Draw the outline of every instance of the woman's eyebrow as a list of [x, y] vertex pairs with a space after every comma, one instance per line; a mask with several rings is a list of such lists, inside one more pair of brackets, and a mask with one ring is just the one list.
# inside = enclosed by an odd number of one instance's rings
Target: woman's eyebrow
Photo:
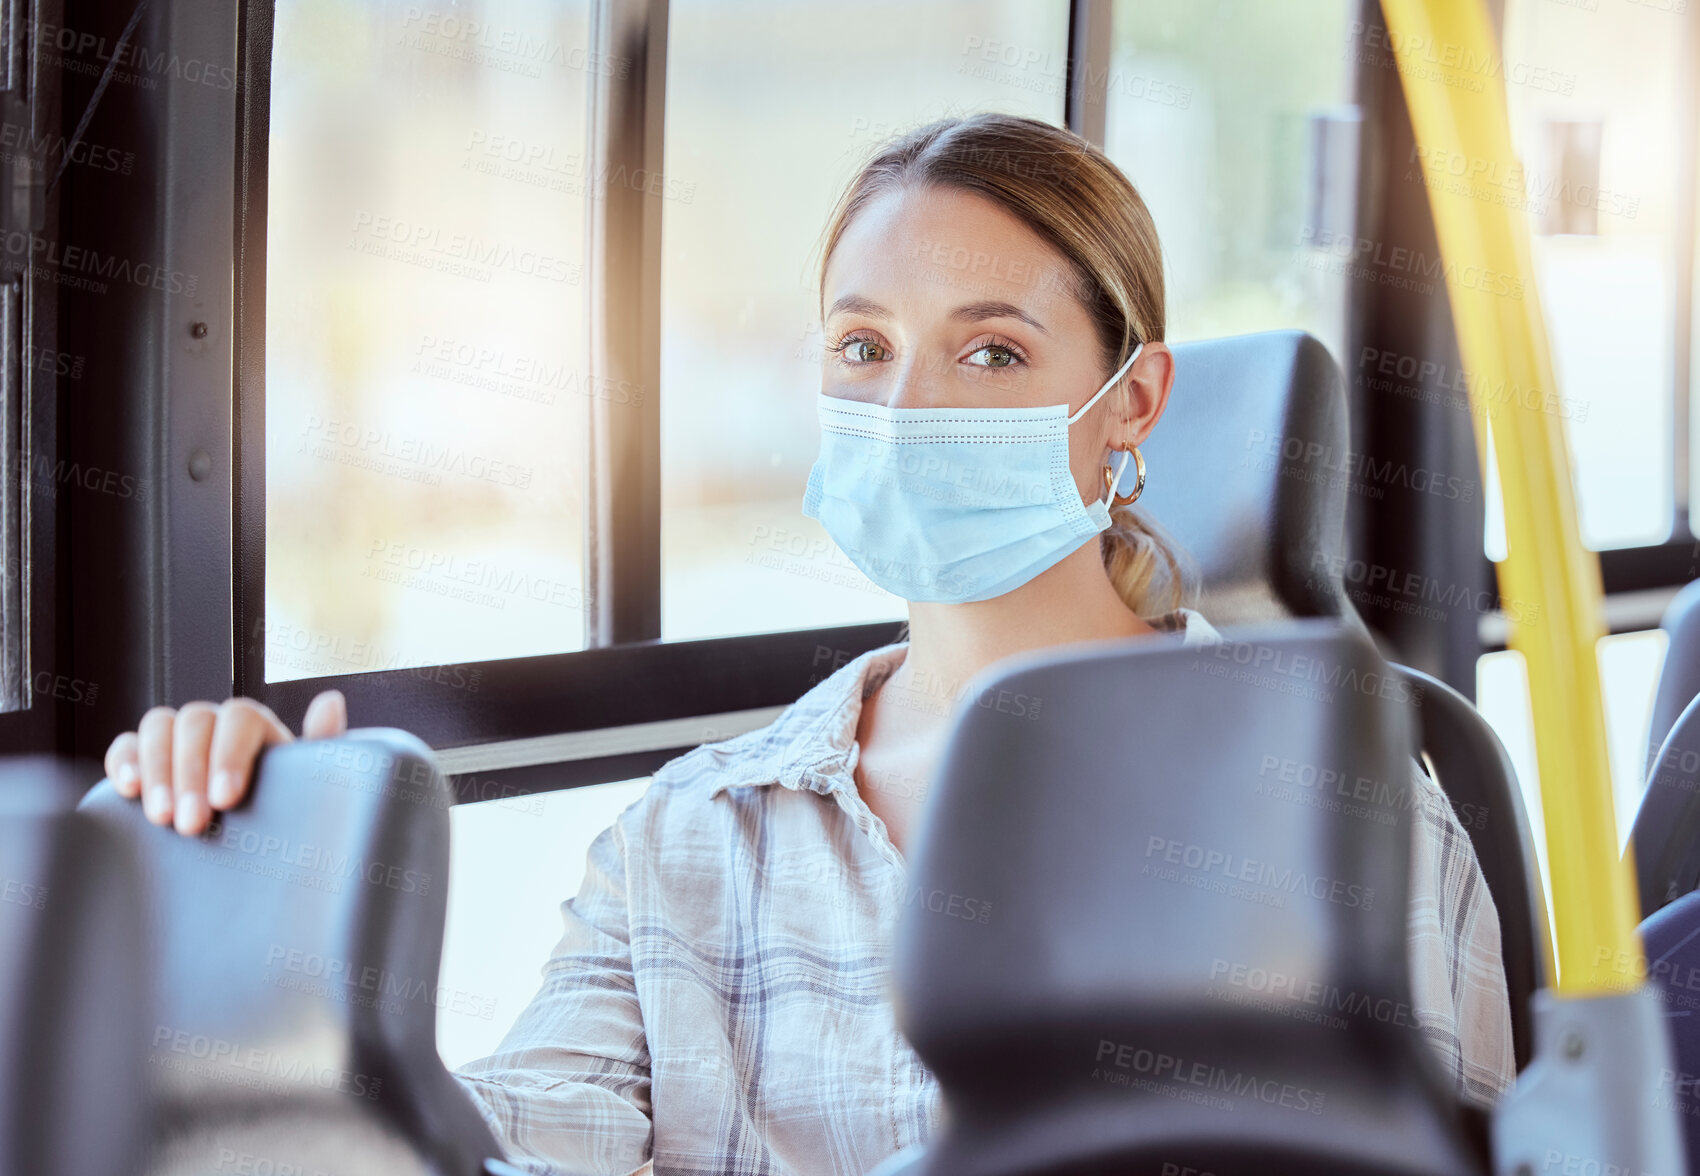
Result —
[[[990, 318], [1007, 317], [1024, 322], [1048, 335], [1048, 328], [1014, 304], [1003, 301], [989, 300], [959, 306], [950, 312], [951, 319], [974, 322]], [[858, 295], [847, 295], [835, 300], [825, 317], [829, 318], [840, 313], [857, 313], [873, 317], [889, 319], [893, 316], [888, 309], [868, 298]]]
[[858, 295], [846, 295], [835, 301], [825, 317], [829, 318], [840, 313], [857, 313], [869, 316], [888, 319], [892, 317], [891, 312], [884, 307], [868, 298]]
[[950, 316], [955, 319], [969, 321], [977, 321], [989, 318], [1004, 317], [1013, 318], [1026, 323], [1048, 335], [1049, 331], [1045, 326], [1017, 306], [1008, 302], [992, 300], [966, 304], [953, 310]]

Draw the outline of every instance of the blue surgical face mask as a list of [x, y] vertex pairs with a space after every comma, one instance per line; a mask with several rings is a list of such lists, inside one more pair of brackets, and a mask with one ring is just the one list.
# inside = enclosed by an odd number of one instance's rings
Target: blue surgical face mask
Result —
[[[1070, 468], [1069, 430], [1130, 368], [1143, 349], [1141, 343], [1117, 372], [1072, 416], [1066, 404], [1015, 408], [892, 408], [820, 395], [821, 450], [808, 478], [802, 513], [819, 520], [847, 557], [875, 584], [909, 601], [962, 603], [993, 599], [1028, 582], [1110, 526], [1109, 495], [1084, 505]], [[1113, 480], [1118, 486], [1130, 455], [1123, 452]]]

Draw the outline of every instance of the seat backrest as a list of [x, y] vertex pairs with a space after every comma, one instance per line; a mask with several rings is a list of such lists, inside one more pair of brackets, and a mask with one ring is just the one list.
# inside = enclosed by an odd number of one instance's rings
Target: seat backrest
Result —
[[[1198, 608], [1218, 625], [1280, 617], [1337, 617], [1360, 624], [1343, 586], [1346, 501], [1352, 469], [1345, 390], [1338, 366], [1321, 342], [1301, 331], [1277, 331], [1174, 345], [1177, 382], [1163, 419], [1145, 447], [1150, 474], [1142, 503], [1195, 561], [1202, 589]], [[1474, 845], [1499, 912], [1513, 1017], [1514, 1046], [1519, 1068], [1532, 1056], [1532, 1028], [1527, 997], [1543, 982], [1551, 944], [1531, 833], [1509, 759], [1486, 722], [1463, 697], [1430, 676], [1406, 672], [1436, 699], [1421, 723], [1422, 742]]]
[[290, 743], [263, 751], [249, 797], [197, 839], [150, 825], [139, 808], [103, 782], [83, 800], [82, 810], [133, 845], [142, 861], [157, 971], [148, 1061], [160, 1110], [149, 1172], [212, 1171], [233, 1154], [274, 1171], [471, 1174], [499, 1152], [479, 1114], [436, 1053], [435, 1022], [447, 885], [450, 790], [424, 743], [401, 731], [369, 728], [333, 740]]
[[1675, 1102], [1682, 1127], [1688, 1172], [1700, 1171], [1700, 1014], [1700, 893], [1690, 892], [1665, 905], [1642, 921], [1638, 933], [1644, 946], [1648, 982], [1662, 997], [1671, 1046], [1674, 1073], [1667, 1071], [1659, 1078], [1665, 1102]]
[[1340, 369], [1322, 343], [1302, 331], [1278, 331], [1175, 344], [1176, 382], [1163, 418], [1142, 450], [1148, 465], [1148, 483], [1139, 505], [1193, 557], [1202, 587], [1199, 609], [1219, 625], [1278, 618], [1316, 616], [1356, 618], [1342, 585], [1349, 456], [1347, 403]]
[[[1484, 1170], [1480, 1120], [1460, 1105], [1412, 1019], [1407, 939], [1410, 737], [1398, 679], [1362, 634], [1337, 622], [1306, 621], [1231, 633], [1227, 643], [1202, 649], [1150, 638], [1053, 648], [1000, 662], [967, 695], [1039, 700], [1036, 720], [981, 706], [958, 711], [911, 855], [910, 898], [898, 924], [894, 976], [899, 1024], [942, 1086], [947, 1120], [917, 1171], [959, 1175], [1133, 1171], [1436, 1173]], [[1332, 780], [1351, 781], [1359, 800], [1343, 804], [1330, 794]]]
[[1700, 579], [1685, 586], [1668, 605], [1660, 622], [1669, 640], [1655, 696], [1648, 739], [1648, 774], [1651, 775], [1651, 761], [1681, 713], [1700, 692]]
[[1653, 759], [1642, 800], [1632, 827], [1628, 850], [1634, 861], [1642, 918], [1700, 887], [1700, 697], [1696, 698], [1680, 713]]
[[1532, 997], [1536, 990], [1549, 985], [1553, 968], [1550, 928], [1532, 830], [1511, 760], [1491, 726], [1464, 696], [1436, 678], [1406, 666], [1394, 666], [1412, 686], [1417, 746], [1433, 766], [1436, 782], [1445, 794], [1470, 841], [1498, 913], [1502, 954], [1510, 1002], [1514, 1057], [1519, 1071], [1530, 1061], [1534, 1049]]
[[46, 757], [0, 758], [0, 1176], [84, 1176], [88, 1173], [130, 1174], [138, 1170], [149, 1113], [145, 1064], [150, 992], [145, 968], [138, 866], [125, 843], [74, 809], [80, 792], [76, 765]]

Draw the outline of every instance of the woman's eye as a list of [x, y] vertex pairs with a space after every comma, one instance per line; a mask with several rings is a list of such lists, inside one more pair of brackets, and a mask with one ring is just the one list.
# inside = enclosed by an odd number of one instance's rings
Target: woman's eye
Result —
[[882, 345], [872, 339], [860, 338], [845, 341], [839, 349], [847, 361], [854, 363], [878, 362], [888, 357], [888, 353]]
[[995, 368], [1007, 367], [1019, 362], [1020, 358], [1011, 348], [1002, 345], [990, 344], [973, 351], [968, 358], [968, 362], [980, 366]]

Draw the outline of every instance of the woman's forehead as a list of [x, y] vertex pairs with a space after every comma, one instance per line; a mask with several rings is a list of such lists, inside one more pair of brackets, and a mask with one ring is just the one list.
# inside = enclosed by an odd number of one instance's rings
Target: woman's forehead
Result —
[[847, 225], [828, 263], [822, 304], [828, 308], [846, 292], [861, 295], [890, 306], [899, 290], [915, 302], [957, 303], [1001, 300], [1039, 312], [1051, 307], [1070, 287], [1071, 268], [1064, 256], [1018, 218], [989, 199], [963, 190], [931, 186], [887, 191], [868, 203]]

